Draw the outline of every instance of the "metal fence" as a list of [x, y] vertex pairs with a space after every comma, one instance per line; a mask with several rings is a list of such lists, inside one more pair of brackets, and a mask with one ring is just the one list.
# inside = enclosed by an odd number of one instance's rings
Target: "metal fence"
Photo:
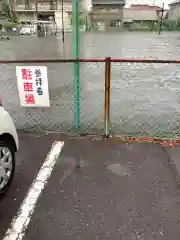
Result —
[[[156, 20], [157, 21], [150, 21], [152, 20], [147, 21], [143, 21], [144, 20], [140, 21], [126, 22], [124, 24], [124, 29], [128, 30], [129, 31], [154, 31], [158, 32], [159, 30], [160, 21]], [[179, 31], [180, 29], [180, 22], [178, 21], [174, 21], [166, 19], [165, 18], [162, 22], [161, 29], [163, 31]]]
[[[37, 131], [69, 131], [73, 126], [73, 82], [72, 63], [62, 63], [60, 64], [47, 62], [49, 63], [42, 63], [39, 65], [46, 65], [48, 69], [49, 91], [51, 106], [50, 108], [22, 108], [20, 104], [17, 85], [16, 74], [15, 70], [17, 65], [26, 65], [24, 64], [6, 64], [0, 65], [1, 74], [0, 89], [0, 94], [2, 94], [3, 98], [4, 105], [11, 114], [15, 122], [17, 128], [19, 129]], [[38, 65], [34, 63], [30, 63], [31, 66]]]
[[[80, 117], [80, 127], [77, 133], [98, 134], [103, 134], [108, 137], [110, 135], [119, 135], [123, 137], [134, 137], [167, 138], [180, 139], [180, 111], [179, 76], [180, 70], [179, 66], [180, 60], [176, 61], [161, 60], [129, 59], [112, 59], [110, 57], [103, 59], [94, 59], [38, 60], [0, 61], [0, 69], [1, 73], [0, 82], [0, 94], [3, 95], [3, 101], [6, 108], [10, 113], [14, 120], [17, 128], [30, 131], [72, 132], [75, 132], [74, 123], [74, 97], [73, 66], [74, 62], [79, 62], [80, 66]], [[21, 108], [19, 100], [15, 68], [18, 65], [46, 65], [48, 68], [48, 80], [51, 106], [48, 108]]]

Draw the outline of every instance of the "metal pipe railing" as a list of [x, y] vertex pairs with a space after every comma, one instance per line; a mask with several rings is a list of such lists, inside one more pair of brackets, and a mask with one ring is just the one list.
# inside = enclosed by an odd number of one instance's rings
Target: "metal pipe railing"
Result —
[[8, 64], [12, 63], [10, 64], [21, 63], [72, 63], [77, 62], [84, 63], [95, 62], [93, 63], [100, 62], [104, 62], [104, 64], [106, 60], [104, 59], [18, 59], [16, 60], [0, 60], [0, 64]]
[[105, 93], [104, 110], [104, 126], [105, 136], [108, 137], [110, 132], [109, 131], [110, 115], [110, 88], [111, 72], [111, 65], [110, 58], [108, 57], [106, 58], [105, 67]]
[[[82, 63], [105, 63], [105, 77], [104, 82], [105, 86], [104, 97], [104, 136], [108, 138], [110, 134], [110, 103], [111, 81], [111, 63], [147, 63], [175, 64], [180, 64], [180, 60], [166, 60], [160, 59], [162, 60], [154, 59], [137, 59], [129, 58], [131, 59], [121, 58], [117, 58], [119, 59], [107, 57], [105, 58], [101, 58], [97, 59], [95, 58], [85, 59], [81, 58], [77, 59], [29, 59], [7, 60], [0, 60], [0, 64], [20, 64], [25, 63], [23, 64], [36, 63], [45, 63], [43, 64], [52, 63], [77, 63], [75, 62]], [[147, 142], [162, 143], [163, 145], [164, 141], [168, 145], [176, 145], [180, 144], [180, 140], [172, 140], [152, 138], [127, 138], [121, 137], [121, 139], [126, 141]]]
[[111, 58], [111, 62], [118, 63], [153, 63], [168, 64], [180, 64], [180, 59], [176, 60], [172, 60], [160, 59], [162, 60], [156, 59], [135, 59], [131, 58], [129, 59], [123, 58], [115, 59]]
[[[107, 58], [90, 58], [86, 59], [82, 58], [75, 59], [72, 58], [68, 59], [26, 59], [8, 60], [0, 60], [0, 64], [19, 63], [72, 63], [76, 62], [83, 63], [96, 63], [100, 62], [105, 63], [107, 60]], [[171, 60], [161, 59], [162, 60], [156, 59], [144, 59], [126, 58], [110, 58], [110, 57], [108, 58], [111, 63], [151, 63], [170, 64], [180, 64], [180, 59], [175, 60]]]

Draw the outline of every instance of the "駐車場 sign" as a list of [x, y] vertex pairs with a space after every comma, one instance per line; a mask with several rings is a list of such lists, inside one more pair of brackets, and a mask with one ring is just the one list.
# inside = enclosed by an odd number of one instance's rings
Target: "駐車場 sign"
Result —
[[16, 69], [17, 80], [19, 93], [20, 101], [21, 106], [26, 107], [48, 107], [50, 106], [49, 97], [48, 83], [47, 72], [47, 67], [45, 66], [17, 66]]

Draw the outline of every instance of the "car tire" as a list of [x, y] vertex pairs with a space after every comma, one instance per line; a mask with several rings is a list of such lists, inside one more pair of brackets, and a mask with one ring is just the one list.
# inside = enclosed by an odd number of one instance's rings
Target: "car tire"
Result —
[[[14, 176], [15, 168], [15, 150], [11, 143], [4, 141], [0, 140], [0, 161], [1, 161], [1, 157], [3, 153], [2, 151], [3, 147], [5, 149], [7, 149], [7, 152], [8, 150], [11, 158], [11, 169], [9, 173], [9, 177], [5, 185], [1, 188], [2, 179], [0, 179], [0, 198], [4, 196], [7, 192]], [[1, 166], [1, 162], [0, 163]]]

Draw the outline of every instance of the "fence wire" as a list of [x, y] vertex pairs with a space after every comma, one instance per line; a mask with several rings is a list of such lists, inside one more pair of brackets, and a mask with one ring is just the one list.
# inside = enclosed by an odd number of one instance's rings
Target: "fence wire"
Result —
[[[17, 128], [19, 129], [35, 131], [46, 131], [65, 132], [70, 131], [73, 127], [73, 103], [74, 99], [73, 80], [73, 70], [72, 63], [49, 63], [45, 65], [48, 67], [48, 80], [50, 99], [50, 108], [39, 108], [35, 107], [31, 108], [24, 108], [20, 106], [20, 103], [17, 85], [16, 72], [16, 66], [21, 64], [0, 65], [1, 76], [0, 87], [0, 92], [3, 98], [3, 104], [8, 111], [11, 115], [14, 121]], [[27, 64], [30, 66], [36, 65], [38, 64]], [[43, 63], [38, 65], [43, 66]]]
[[[0, 87], [0, 93], [3, 98], [3, 105], [10, 113], [16, 125], [17, 129], [32, 131], [72, 132], [74, 131], [74, 94], [73, 71], [73, 63], [49, 63], [46, 64], [48, 72], [48, 80], [50, 100], [50, 107], [48, 108], [31, 107], [25, 108], [20, 106], [16, 75], [16, 66], [25, 66], [25, 64], [11, 64], [7, 65], [7, 64], [0, 65], [1, 76]], [[79, 133], [96, 133], [101, 134], [105, 131], [103, 130], [104, 96], [104, 63], [80, 63], [80, 126]], [[26, 66], [32, 66], [34, 65], [45, 66], [45, 64], [39, 64], [26, 64]]]
[[132, 64], [128, 63], [112, 63], [111, 78], [111, 132], [115, 134], [120, 134], [126, 136], [144, 137], [173, 138], [180, 138], [180, 92], [179, 88], [180, 74], [180, 66], [173, 64], [152, 64], [136, 63]]
[[[168, 64], [126, 63], [111, 63], [111, 87], [110, 110], [110, 134], [118, 135], [129, 137], [173, 138], [180, 139], [180, 92], [179, 88], [180, 74], [180, 66], [177, 64]], [[1, 73], [0, 92], [3, 98], [3, 104], [11, 115], [17, 128], [25, 130], [34, 131], [74, 132], [74, 94], [73, 71], [73, 63], [46, 63], [48, 70], [48, 79], [50, 99], [50, 108], [22, 108], [20, 105], [16, 75], [16, 66], [21, 64], [1, 64], [0, 69]], [[100, 134], [104, 133], [104, 101], [105, 63], [80, 63], [80, 128], [79, 132]], [[30, 66], [38, 64], [28, 64]], [[37, 65], [43, 66], [42, 63]]]
[[81, 127], [80, 131], [83, 132], [90, 133], [95, 134], [93, 133], [103, 134], [104, 132], [104, 96], [105, 74], [105, 63], [81, 63], [80, 66], [80, 115]]

